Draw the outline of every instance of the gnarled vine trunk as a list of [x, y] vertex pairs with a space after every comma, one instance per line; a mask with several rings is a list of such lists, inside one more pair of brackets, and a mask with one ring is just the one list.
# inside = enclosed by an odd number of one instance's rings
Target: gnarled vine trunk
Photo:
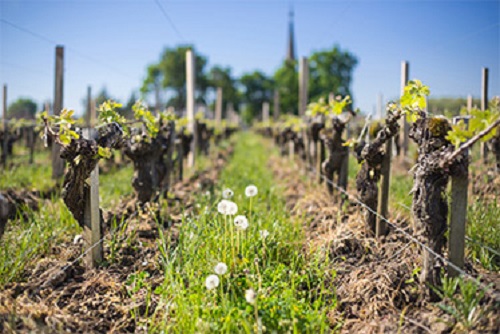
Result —
[[[448, 204], [446, 196], [446, 190], [450, 176], [455, 175], [467, 176], [468, 164], [468, 159], [461, 155], [446, 168], [442, 168], [442, 160], [454, 151], [454, 147], [445, 137], [451, 128], [447, 120], [439, 117], [428, 118], [424, 115], [413, 124], [408, 135], [418, 144], [418, 156], [417, 163], [414, 169], [414, 184], [412, 190], [413, 197], [412, 210], [417, 229], [423, 240], [424, 244], [430, 248], [433, 252], [441, 255], [446, 242], [445, 234], [447, 229], [448, 209]], [[422, 269], [420, 279], [421, 283], [426, 283], [436, 287], [440, 285], [440, 277], [442, 265], [441, 261], [428, 251], [424, 249]], [[429, 296], [433, 301], [437, 297], [433, 291], [429, 290]]]
[[327, 186], [329, 193], [333, 195], [333, 186], [332, 184], [336, 173], [338, 182], [339, 187], [340, 185], [340, 175], [344, 160], [348, 158], [348, 148], [342, 145], [346, 142], [342, 138], [342, 134], [345, 128], [346, 124], [341, 122], [337, 117], [332, 120], [332, 129], [327, 129], [323, 130], [321, 137], [329, 153], [328, 158], [322, 162], [322, 170], [328, 181]]
[[[382, 163], [386, 154], [391, 154], [391, 152], [386, 152], [382, 149], [386, 142], [395, 136], [399, 130], [399, 120], [402, 114], [391, 114], [386, 119], [385, 124], [377, 134], [375, 139], [369, 144], [360, 144], [357, 153], [358, 162], [363, 163], [360, 170], [357, 175], [356, 180], [356, 185], [360, 200], [368, 206], [372, 211], [376, 212], [378, 205], [378, 183], [381, 177], [381, 171]], [[370, 231], [375, 235], [376, 229], [376, 215], [365, 208], [365, 222]]]
[[61, 158], [68, 162], [68, 170], [64, 177], [62, 195], [63, 200], [70, 211], [78, 222], [80, 226], [84, 227], [84, 212], [87, 198], [90, 188], [86, 181], [96, 166], [100, 158], [98, 151], [99, 146], [107, 148], [115, 148], [120, 145], [123, 132], [119, 125], [112, 123], [98, 129], [97, 139], [83, 139], [82, 137], [72, 140], [69, 145], [61, 147]]

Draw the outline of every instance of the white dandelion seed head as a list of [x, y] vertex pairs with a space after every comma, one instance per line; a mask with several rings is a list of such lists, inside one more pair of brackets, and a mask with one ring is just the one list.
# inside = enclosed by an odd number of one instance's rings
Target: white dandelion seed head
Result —
[[210, 290], [211, 290], [217, 287], [218, 286], [220, 281], [218, 276], [213, 274], [207, 277], [205, 283], [207, 289]]
[[245, 298], [248, 303], [253, 304], [254, 304], [257, 296], [256, 292], [253, 289], [249, 289], [245, 291]]
[[233, 197], [234, 193], [231, 189], [227, 188], [223, 190], [222, 195], [224, 199], [229, 199]]
[[230, 201], [224, 199], [219, 202], [217, 208], [219, 213], [224, 215], [228, 213], [227, 212], [229, 204]]
[[223, 214], [224, 215], [232, 215], [236, 214], [238, 209], [237, 205], [234, 202], [224, 199], [220, 201], [217, 207], [219, 213]]
[[214, 268], [214, 272], [219, 275], [223, 275], [227, 272], [228, 268], [226, 264], [221, 262], [219, 262]]
[[262, 230], [260, 231], [259, 232], [260, 236], [263, 240], [264, 239], [268, 237], [270, 233], [266, 230]]
[[229, 203], [228, 210], [228, 214], [231, 215], [235, 215], [238, 211], [238, 207], [236, 203], [230, 201]]
[[234, 218], [234, 223], [237, 228], [241, 230], [245, 230], [247, 229], [249, 225], [248, 220], [245, 216], [241, 215], [239, 215]]
[[250, 185], [246, 187], [245, 192], [246, 197], [253, 197], [257, 195], [258, 191], [257, 187], [254, 185]]

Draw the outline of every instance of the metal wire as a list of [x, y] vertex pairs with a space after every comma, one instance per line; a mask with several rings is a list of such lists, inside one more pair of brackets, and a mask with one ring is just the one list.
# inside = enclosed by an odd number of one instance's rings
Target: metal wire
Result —
[[[465, 239], [470, 242], [476, 244], [482, 248], [484, 248], [498, 256], [500, 256], [500, 252], [486, 245], [475, 239], [465, 236]], [[396, 204], [410, 211], [411, 211], [411, 208], [400, 202], [396, 202]]]
[[[367, 205], [360, 200], [355, 196], [349, 193], [345, 190], [321, 174], [319, 174], [326, 182], [334, 187], [345, 195], [350, 198], [373, 214], [375, 215], [398, 231], [404, 234], [408, 239], [417, 244], [434, 256], [442, 261], [462, 275], [467, 278], [473, 281], [486, 292], [490, 294], [496, 301], [500, 301], [500, 296], [497, 292], [481, 282], [478, 279], [467, 273], [457, 266], [439, 254], [434, 252], [434, 251], [407, 232], [372, 209]], [[318, 173], [315, 168], [309, 166], [308, 170], [318, 177]]]

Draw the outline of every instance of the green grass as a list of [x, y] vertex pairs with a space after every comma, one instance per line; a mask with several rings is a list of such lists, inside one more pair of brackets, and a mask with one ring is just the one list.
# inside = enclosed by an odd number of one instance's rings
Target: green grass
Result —
[[[486, 203], [476, 202], [468, 207], [467, 218], [466, 235], [470, 238], [479, 242], [500, 253], [500, 228], [499, 224], [500, 210], [500, 206], [498, 202]], [[466, 242], [468, 255], [476, 262], [480, 263], [484, 268], [493, 271], [500, 271], [500, 256], [476, 243], [467, 240]]]
[[16, 219], [9, 222], [7, 229], [0, 243], [0, 286], [4, 286], [7, 283], [22, 279], [23, 270], [29, 265], [35, 263], [40, 259], [52, 251], [52, 247], [60, 245], [61, 242], [72, 238], [80, 229], [78, 225], [69, 211], [61, 200], [52, 200], [44, 203], [40, 203], [40, 211], [36, 212], [23, 207], [23, 212], [26, 217], [20, 215]]
[[134, 171], [131, 162], [127, 165], [119, 168], [115, 167], [107, 173], [99, 175], [99, 192], [101, 200], [100, 206], [104, 209], [111, 209], [123, 199], [123, 197], [133, 193], [132, 180]]
[[[330, 332], [326, 313], [336, 307], [334, 288], [328, 284], [335, 274], [318, 253], [307, 253], [302, 249], [305, 239], [301, 222], [289, 217], [282, 196], [282, 189], [277, 185], [267, 165], [269, 155], [274, 154], [255, 134], [241, 134], [238, 139], [234, 157], [222, 173], [216, 193], [201, 194], [197, 197], [198, 215], [186, 218], [181, 227], [178, 246], [171, 248], [169, 235], [163, 235], [158, 242], [162, 253], [161, 260], [165, 276], [164, 284], [153, 292], [161, 296], [160, 305], [149, 319], [148, 327], [152, 332], [163, 331], [171, 333], [239, 332], [252, 333], [260, 329], [269, 332], [319, 333]], [[233, 201], [238, 205], [238, 214], [248, 216], [249, 226], [246, 231], [238, 232], [233, 224], [232, 216], [223, 216], [217, 212], [217, 205], [221, 199], [221, 190], [227, 187], [234, 191]], [[221, 285], [211, 291], [206, 288], [205, 281], [208, 276], [215, 273], [214, 268], [219, 261], [228, 265], [228, 273], [219, 276]], [[148, 275], [140, 272], [130, 277], [130, 293], [136, 293], [142, 289], [152, 292], [143, 279]], [[260, 192], [251, 200], [244, 195], [245, 187], [254, 183]], [[256, 303], [250, 304], [244, 296], [250, 288], [257, 292]], [[263, 239], [260, 232], [266, 230], [270, 234]]]

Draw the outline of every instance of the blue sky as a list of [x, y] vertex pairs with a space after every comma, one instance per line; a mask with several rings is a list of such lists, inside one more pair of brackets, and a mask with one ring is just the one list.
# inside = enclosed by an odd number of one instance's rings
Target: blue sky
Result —
[[296, 53], [300, 56], [310, 55], [312, 51], [330, 48], [336, 44], [356, 55], [359, 63], [354, 72], [353, 93], [356, 106], [369, 113], [377, 102], [377, 94], [382, 93], [385, 99], [397, 97], [399, 93], [401, 60], [410, 61], [410, 78], [418, 78], [431, 87], [432, 96], [480, 96], [482, 66], [490, 69], [489, 96], [500, 95], [500, 1], [350, 1], [206, 0], [159, 0], [178, 31], [175, 31], [160, 10], [155, 0], [0, 0], [0, 82], [8, 85], [10, 103], [21, 96], [29, 97], [40, 103], [53, 97], [55, 43], [65, 45], [64, 106], [80, 112], [88, 84], [96, 92], [105, 86], [110, 94], [123, 102], [141, 85], [147, 64], [157, 61], [164, 47], [172, 47], [184, 43], [193, 43], [199, 51], [209, 59], [209, 65], [230, 66], [236, 75], [259, 69], [270, 75], [280, 66], [286, 50], [288, 11], [292, 2], [295, 13]]

